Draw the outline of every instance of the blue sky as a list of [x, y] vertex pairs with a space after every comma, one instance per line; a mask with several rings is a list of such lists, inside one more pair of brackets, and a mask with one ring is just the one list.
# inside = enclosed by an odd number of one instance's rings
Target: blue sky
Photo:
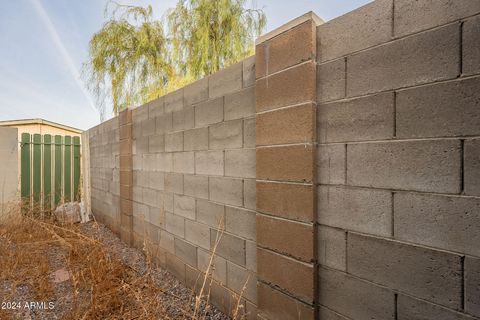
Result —
[[[100, 119], [94, 105], [94, 99], [86, 89], [80, 75], [82, 64], [87, 58], [89, 38], [102, 27], [104, 20], [104, 8], [107, 0], [17, 0], [13, 1], [3, 1], [0, 13], [0, 120], [6, 120], [32, 118], [41, 118], [86, 130], [99, 123]], [[313, 11], [326, 21], [346, 13], [371, 1], [366, 0], [256, 0], [256, 6], [264, 10], [268, 18], [267, 32], [308, 11]], [[161, 17], [166, 10], [174, 6], [178, 0], [126, 0], [118, 2], [129, 4], [152, 5], [156, 17]]]

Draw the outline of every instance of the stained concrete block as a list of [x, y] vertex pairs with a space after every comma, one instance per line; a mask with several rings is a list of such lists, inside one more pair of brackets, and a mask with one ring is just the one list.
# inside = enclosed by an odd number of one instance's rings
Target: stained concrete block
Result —
[[243, 147], [246, 148], [252, 148], [256, 146], [256, 131], [255, 118], [251, 118], [249, 119], [245, 119], [243, 122]]
[[323, 225], [383, 236], [390, 236], [392, 227], [391, 223], [392, 201], [391, 191], [374, 190], [346, 187], [318, 186], [318, 222]]
[[246, 239], [252, 240], [256, 240], [256, 222], [255, 224], [256, 217], [256, 213], [253, 211], [246, 210], [234, 207], [226, 206], [226, 218], [225, 223], [226, 231], [233, 234]]
[[388, 92], [375, 95], [334, 103], [323, 104], [317, 107], [318, 141], [322, 143], [331, 142], [354, 141], [379, 140], [391, 139], [394, 134], [394, 96], [392, 92]]
[[474, 318], [469, 316], [428, 302], [404, 295], [400, 294], [397, 301], [398, 316], [398, 320], [434, 320], [438, 319], [447, 320], [474, 320]]
[[224, 151], [203, 151], [201, 152], [195, 152], [195, 170], [196, 174], [215, 175], [224, 175]]
[[183, 88], [181, 88], [164, 96], [165, 112], [171, 112], [178, 111], [182, 109], [183, 109], [183, 92], [184, 92]]
[[175, 194], [174, 197], [174, 213], [177, 215], [193, 220], [195, 220], [195, 209], [196, 211], [195, 202], [195, 198]]
[[316, 84], [317, 102], [323, 102], [337, 100], [345, 97], [346, 85], [346, 60], [343, 58], [341, 58], [336, 60], [317, 65], [316, 74], [317, 77]]
[[184, 188], [183, 181], [183, 176], [182, 174], [174, 173], [166, 173], [165, 176], [165, 191], [171, 192], [179, 194], [183, 194], [183, 186]]
[[220, 97], [215, 99], [206, 101], [199, 104], [195, 106], [195, 126], [197, 128], [220, 122], [222, 122], [224, 118], [224, 98]]
[[153, 135], [148, 137], [148, 149], [150, 153], [152, 153], [163, 152], [165, 149], [165, 144], [164, 135], [162, 134], [158, 135]]
[[394, 194], [395, 238], [432, 247], [480, 256], [480, 248], [478, 245], [480, 242], [480, 216], [475, 213], [480, 212], [480, 199], [469, 197], [460, 197], [427, 195], [412, 193], [399, 192]]
[[422, 140], [420, 141], [402, 141], [373, 143], [347, 144], [347, 184], [352, 185], [370, 187], [448, 193], [460, 193], [461, 159], [461, 148], [460, 141], [450, 140]]
[[165, 113], [164, 101], [164, 97], [160, 97], [147, 103], [146, 106], [148, 106], [148, 117], [150, 118], [154, 118], [159, 116]]
[[182, 238], [184, 238], [185, 234], [185, 218], [168, 212], [166, 212], [165, 215], [165, 230], [169, 232]]
[[328, 22], [317, 26], [317, 59], [321, 61], [330, 60], [336, 58], [376, 45], [389, 41], [392, 36], [393, 10], [393, 0], [377, 0]]
[[187, 107], [183, 109], [182, 110], [173, 112], [172, 117], [173, 119], [172, 128], [174, 131], [183, 130], [194, 128], [195, 124], [195, 109], [192, 107]]
[[255, 84], [255, 56], [251, 56], [243, 60], [243, 86], [244, 88], [252, 86]]
[[184, 175], [184, 191], [185, 195], [188, 195], [193, 197], [200, 198], [208, 199], [208, 176], [188, 175]]
[[[210, 267], [212, 271], [213, 268], [213, 279], [222, 283], [227, 283], [227, 260], [217, 255], [214, 255], [212, 264]], [[206, 272], [208, 267], [209, 267], [212, 254], [210, 251], [205, 251], [198, 248], [198, 269], [202, 271], [202, 272]]]
[[480, 93], [478, 89], [480, 86], [480, 78], [471, 78], [430, 85], [399, 91], [396, 96], [396, 127], [397, 137], [402, 138], [413, 138], [480, 135]]
[[226, 121], [231, 120], [249, 117], [255, 115], [255, 87], [251, 87], [242, 90], [238, 92], [230, 94], [225, 96], [224, 117]]
[[242, 298], [243, 297], [255, 303], [256, 303], [257, 299], [257, 293], [256, 284], [257, 282], [256, 275], [252, 273], [246, 269], [235, 264], [227, 260], [227, 287], [238, 294], [242, 294]]
[[198, 266], [197, 265], [197, 248], [191, 244], [178, 238], [174, 238], [175, 251], [175, 255], [183, 261], [194, 267]]
[[317, 150], [316, 165], [318, 183], [322, 184], [345, 184], [346, 172], [346, 146], [342, 144], [333, 144], [331, 145], [318, 145]]
[[347, 271], [351, 274], [384, 286], [454, 309], [461, 309], [463, 284], [462, 273], [462, 256], [443, 251], [439, 251], [395, 241], [372, 237], [349, 232], [347, 242]]
[[[480, 15], [473, 18], [466, 20], [463, 25], [463, 30], [462, 51], [463, 55], [462, 60], [462, 70], [463, 74], [468, 75], [476, 74], [480, 73], [480, 49], [478, 45], [480, 41]], [[476, 6], [480, 7], [478, 3], [473, 0], [472, 3], [475, 2]]]
[[189, 106], [208, 99], [208, 77], [196, 81], [195, 82], [184, 87], [184, 100], [185, 106]]
[[226, 204], [237, 206], [243, 206], [243, 179], [219, 178], [209, 177], [209, 199], [218, 202]]
[[235, 177], [255, 178], [256, 166], [256, 158], [255, 149], [239, 149], [235, 150], [225, 150], [225, 176]]
[[154, 118], [150, 119], [148, 119], [142, 122], [141, 126], [142, 130], [142, 136], [144, 137], [149, 136], [155, 134], [156, 130], [156, 119]]
[[346, 234], [345, 230], [337, 229], [319, 225], [317, 233], [318, 233], [318, 256], [319, 264], [333, 268], [339, 270], [346, 271]]
[[[171, 112], [164, 114], [155, 118], [156, 133], [158, 134], [167, 133], [171, 131], [172, 131], [173, 125], [173, 115]], [[135, 124], [134, 127], [135, 129]]]
[[242, 87], [243, 82], [242, 75], [243, 67], [243, 63], [239, 62], [225, 69], [219, 71], [213, 74], [209, 78], [209, 97], [212, 98], [223, 96], [229, 93], [240, 90]]
[[163, 230], [160, 230], [160, 247], [166, 250], [171, 253], [173, 253], [175, 252], [174, 241], [174, 236], [171, 234]]
[[195, 129], [184, 131], [184, 150], [186, 151], [207, 150], [208, 148], [208, 128], [207, 127], [203, 128]]
[[403, 0], [395, 0], [394, 32], [395, 37], [403, 36], [449, 23], [480, 12], [480, 3], [475, 0], [464, 0], [460, 1], [450, 0], [419, 0], [415, 1]]
[[391, 42], [350, 56], [347, 60], [347, 96], [351, 97], [371, 93], [428, 83], [441, 80], [451, 79], [457, 77], [459, 73], [459, 42], [459, 25], [454, 24]]
[[357, 320], [367, 320], [376, 319], [395, 320], [395, 300], [393, 292], [383, 287], [378, 286], [372, 283], [353, 277], [342, 272], [319, 267], [319, 300], [323, 306], [328, 307], [330, 310], [341, 313], [349, 318]]
[[480, 139], [469, 139], [465, 141], [464, 149], [465, 147], [464, 172], [464, 176], [465, 194], [471, 195], [480, 196]]
[[243, 120], [232, 120], [225, 122], [221, 123], [210, 126], [209, 131], [209, 149], [226, 149], [241, 148], [243, 145]]

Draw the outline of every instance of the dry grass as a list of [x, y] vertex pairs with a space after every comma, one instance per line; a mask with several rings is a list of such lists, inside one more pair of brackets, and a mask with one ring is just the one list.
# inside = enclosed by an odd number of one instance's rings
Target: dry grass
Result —
[[[4, 215], [0, 221], [0, 297], [0, 301], [30, 301], [47, 302], [54, 301], [57, 306], [54, 310], [44, 310], [34, 315], [36, 319], [209, 319], [209, 289], [213, 267], [213, 255], [206, 273], [199, 279], [203, 286], [197, 295], [191, 294], [187, 299], [180, 297], [161, 286], [155, 276], [156, 269], [148, 252], [145, 252], [147, 264], [144, 270], [137, 270], [123, 260], [118, 253], [113, 252], [97, 237], [85, 232], [80, 224], [61, 225], [55, 222], [50, 214], [27, 209], [16, 206], [8, 215]], [[0, 310], [0, 319], [27, 319], [33, 314], [28, 310]], [[232, 315], [232, 319], [241, 319], [239, 301]], [[172, 312], [172, 305], [163, 303], [166, 295], [171, 299], [178, 300]], [[55, 279], [58, 269], [67, 279]], [[241, 302], [241, 294], [237, 299]], [[94, 228], [99, 226], [94, 222]]]

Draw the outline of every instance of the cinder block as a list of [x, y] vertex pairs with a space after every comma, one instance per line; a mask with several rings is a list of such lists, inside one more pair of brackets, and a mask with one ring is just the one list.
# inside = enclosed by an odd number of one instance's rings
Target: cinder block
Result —
[[198, 253], [198, 269], [205, 273], [208, 267], [210, 266], [210, 271], [213, 270], [212, 275], [214, 280], [218, 281], [225, 284], [227, 283], [227, 261], [223, 258], [217, 255], [213, 256], [212, 264], [210, 265], [212, 256], [212, 253], [199, 249], [197, 253]]
[[[463, 55], [462, 60], [462, 70], [463, 74], [468, 75], [476, 74], [480, 73], [480, 49], [478, 45], [480, 41], [480, 15], [473, 18], [465, 21], [463, 25], [463, 30], [462, 51]], [[473, 0], [472, 3], [475, 2], [478, 7], [480, 8], [479, 4]]]
[[148, 214], [146, 218], [146, 221], [153, 226], [158, 227], [162, 227], [162, 229], [165, 225], [165, 211], [162, 206], [162, 208], [153, 207], [149, 207]]
[[256, 187], [256, 193], [257, 201], [256, 206], [258, 211], [261, 212], [299, 221], [308, 222], [313, 222], [314, 200], [313, 191], [313, 187], [308, 185], [291, 184], [283, 183], [277, 183], [257, 182]]
[[207, 150], [208, 148], [208, 128], [206, 127], [204, 128], [195, 129], [184, 131], [184, 150], [186, 151], [201, 150]]
[[165, 135], [165, 152], [183, 151], [183, 131], [179, 131], [181, 132], [170, 133]]
[[252, 86], [255, 84], [255, 56], [250, 57], [243, 60], [243, 86], [244, 88]]
[[345, 97], [346, 91], [346, 59], [341, 58], [336, 60], [317, 65], [316, 72], [316, 86], [317, 102], [325, 102], [340, 99]]
[[266, 74], [268, 75], [279, 71], [311, 59], [316, 56], [316, 39], [315, 35], [316, 31], [316, 23], [311, 19], [304, 22], [285, 31], [277, 36], [270, 39], [258, 45], [257, 48], [262, 46], [265, 48], [259, 52], [265, 53], [261, 56], [257, 54], [257, 61], [263, 59], [264, 61], [262, 64], [266, 66]]
[[317, 27], [317, 56], [320, 61], [330, 60], [336, 58], [376, 45], [389, 41], [392, 36], [393, 10], [393, 0], [379, 0], [368, 4], [330, 21]]
[[471, 139], [465, 140], [464, 178], [465, 192], [466, 194], [471, 195], [480, 196], [480, 139]]
[[132, 122], [136, 123], [136, 124], [146, 120], [148, 119], [148, 107], [139, 107], [132, 109]]
[[255, 178], [256, 166], [256, 156], [255, 149], [239, 149], [235, 150], [225, 150], [225, 175], [227, 176], [236, 177]]
[[184, 100], [185, 106], [189, 106], [208, 99], [208, 77], [203, 78], [203, 79], [195, 81], [195, 82], [184, 87]]
[[480, 318], [480, 259], [471, 257], [466, 257], [465, 260], [465, 308], [466, 312]]
[[397, 93], [396, 112], [396, 127], [397, 137], [404, 138], [444, 137], [445, 136], [467, 136], [480, 134], [480, 93], [478, 89], [480, 86], [480, 78], [470, 78], [425, 86], [400, 91]]
[[226, 149], [241, 148], [243, 145], [243, 120], [232, 120], [225, 122], [221, 123], [210, 126], [209, 131], [209, 149]]
[[400, 294], [397, 301], [398, 316], [398, 320], [414, 320], [431, 319], [454, 320], [474, 320], [474, 318], [469, 316], [428, 302], [404, 295]]
[[172, 193], [165, 193], [163, 194], [164, 202], [164, 208], [167, 212], [171, 212], [170, 213], [174, 211], [174, 194]]
[[150, 172], [146, 174], [147, 186], [148, 187], [155, 190], [164, 190], [165, 173], [163, 172]]
[[203, 151], [201, 152], [195, 152], [195, 170], [196, 174], [215, 175], [224, 175], [224, 151]]
[[209, 97], [212, 98], [220, 97], [232, 92], [240, 90], [243, 82], [242, 77], [243, 63], [239, 62], [225, 69], [219, 71], [213, 74], [209, 78]]
[[323, 225], [383, 236], [390, 236], [392, 228], [392, 199], [391, 192], [382, 190], [373, 190], [357, 188], [326, 186], [319, 186], [317, 190], [318, 192], [317, 202], [318, 212], [318, 222]]
[[172, 131], [173, 123], [173, 113], [169, 112], [155, 118], [156, 133], [158, 134], [165, 133]]
[[[313, 238], [314, 240], [313, 228], [311, 224], [305, 224], [267, 216], [258, 213], [256, 217], [257, 241], [257, 245], [301, 260], [307, 262], [313, 261], [314, 255], [314, 249]], [[284, 240], [288, 237], [288, 241]]]
[[179, 194], [183, 194], [183, 176], [182, 174], [174, 173], [166, 173], [165, 176], [165, 191], [171, 192]]
[[148, 106], [148, 114], [149, 118], [154, 118], [159, 116], [165, 113], [164, 98], [165, 97], [161, 97], [147, 103], [146, 106]]
[[141, 126], [142, 130], [142, 136], [144, 137], [152, 135], [156, 132], [156, 119], [154, 118], [150, 119], [148, 119], [142, 122]]
[[257, 209], [256, 208], [256, 180], [254, 179], [245, 179], [244, 182], [244, 204], [245, 208], [253, 210]]
[[209, 177], [209, 199], [218, 202], [226, 204], [237, 206], [243, 206], [243, 180], [239, 179], [219, 178]]
[[192, 221], [187, 219], [185, 222], [185, 239], [192, 243], [201, 247], [209, 251], [210, 245], [210, 230], [207, 225]]
[[296, 320], [300, 319], [305, 320], [314, 320], [314, 315], [313, 308], [303, 303], [298, 300], [280, 292], [263, 283], [259, 282], [257, 287], [258, 301], [258, 320], [271, 319], [275, 319]]
[[351, 185], [382, 188], [448, 193], [459, 193], [461, 186], [460, 180], [461, 172], [461, 148], [460, 141], [450, 140], [422, 140], [420, 141], [403, 141], [383, 143], [374, 143], [352, 144], [347, 145], [347, 184]]
[[245, 119], [243, 122], [243, 147], [246, 148], [252, 148], [256, 146], [256, 139], [255, 118], [251, 118], [249, 119]]
[[306, 144], [308, 145], [303, 145], [287, 146], [256, 148], [256, 175], [257, 179], [268, 180], [286, 181], [307, 182], [313, 182], [314, 146]]
[[246, 244], [246, 268], [251, 271], [256, 272], [257, 270], [257, 261], [256, 257], [257, 247], [257, 243], [253, 241], [248, 241], [247, 239]]
[[394, 194], [395, 238], [398, 239], [429, 246], [473, 255], [480, 256], [480, 235], [478, 231], [480, 228], [480, 216], [475, 213], [480, 212], [480, 199], [469, 197], [459, 197], [426, 195], [420, 194], [399, 192]]
[[145, 204], [159, 208], [163, 207], [163, 200], [159, 191], [147, 188], [143, 188], [143, 201]]
[[205, 200], [197, 199], [197, 212], [196, 210], [197, 221], [201, 222], [210, 226], [221, 229], [225, 227], [225, 206], [218, 204]]
[[185, 263], [174, 255], [172, 254], [167, 254], [166, 257], [166, 264], [167, 268], [177, 279], [183, 283], [185, 282]]
[[195, 127], [203, 127], [214, 123], [223, 122], [224, 113], [224, 98], [220, 97], [215, 99], [206, 101], [199, 104], [195, 106]]
[[257, 282], [256, 275], [248, 270], [233, 263], [227, 260], [227, 287], [238, 294], [242, 294], [242, 296], [252, 302], [256, 303], [257, 299]]
[[169, 232], [182, 238], [184, 238], [185, 234], [185, 218], [168, 212], [166, 212], [165, 215], [165, 230]]
[[171, 153], [158, 153], [160, 154], [156, 154], [153, 160], [155, 161], [156, 167], [155, 165], [156, 170], [161, 171], [169, 172], [173, 170], [173, 154]]
[[178, 90], [177, 90], [168, 94], [164, 96], [165, 112], [172, 112], [181, 110], [183, 107], [183, 88]]
[[320, 105], [317, 110], [318, 136], [318, 141], [322, 143], [331, 142], [356, 141], [377, 140], [391, 139], [394, 134], [394, 97], [393, 92], [388, 92], [375, 95], [344, 101]]
[[174, 213], [177, 215], [194, 220], [195, 220], [195, 199], [191, 197], [179, 195], [174, 194]]
[[256, 122], [256, 142], [258, 146], [269, 145], [295, 143], [309, 142], [313, 141], [315, 132], [315, 108], [313, 104], [309, 103], [308, 104], [277, 110], [270, 112], [258, 114]]
[[319, 269], [319, 296], [318, 298], [322, 305], [334, 311], [345, 315], [350, 319], [363, 320], [378, 319], [395, 320], [395, 302], [394, 293], [387, 289], [351, 276], [342, 272], [321, 267]]
[[315, 75], [316, 65], [312, 62], [307, 62], [273, 75], [263, 79], [257, 80], [256, 85], [256, 108], [257, 112], [267, 111], [283, 107], [311, 101], [315, 101], [316, 96], [315, 91]]
[[192, 266], [195, 267], [197, 266], [197, 248], [189, 243], [177, 238], [174, 239], [175, 249], [175, 253], [178, 258]]
[[434, 1], [426, 0], [411, 1], [405, 0], [395, 0], [394, 33], [395, 37], [403, 36], [449, 23], [480, 12], [480, 2], [473, 0], [456, 1], [454, 0], [438, 0]]
[[256, 216], [256, 212], [233, 207], [226, 206], [226, 211], [226, 222], [225, 220], [226, 231], [230, 233], [246, 239], [252, 240], [256, 240], [256, 221], [255, 223]]
[[218, 244], [216, 248], [216, 253], [224, 258], [237, 264], [245, 267], [246, 262], [245, 249], [245, 240], [235, 236], [222, 232], [219, 233], [218, 230], [210, 229], [210, 247], [212, 251], [214, 247], [217, 240]]
[[407, 244], [395, 241], [349, 233], [347, 241], [347, 271], [351, 274], [384, 286], [454, 309], [460, 309], [462, 305], [462, 291], [463, 287], [462, 270], [462, 256]]
[[346, 172], [346, 146], [342, 144], [332, 144], [330, 145], [318, 145], [317, 148], [316, 167], [317, 171], [317, 179], [320, 184], [345, 184]]
[[149, 145], [148, 137], [140, 137], [132, 141], [132, 154], [141, 155], [147, 153], [148, 153], [148, 149]]
[[459, 74], [459, 54], [460, 32], [458, 23], [405, 38], [350, 56], [347, 60], [347, 96], [351, 97], [365, 94], [427, 83], [442, 80], [456, 78]]
[[225, 96], [224, 115], [225, 120], [231, 120], [249, 117], [255, 115], [255, 87], [251, 87], [242, 90], [238, 92], [230, 94]]
[[257, 248], [257, 268], [258, 276], [261, 280], [279, 287], [283, 290], [307, 303], [312, 304], [314, 293], [314, 272], [313, 265], [303, 263], [263, 249]]
[[326, 320], [350, 320], [345, 317], [335, 312], [320, 305], [319, 308], [319, 319]]
[[325, 226], [319, 225], [317, 233], [318, 233], [318, 258], [319, 264], [339, 270], [346, 271], [346, 231], [340, 229], [332, 228]]
[[194, 159], [194, 152], [177, 152], [173, 154], [173, 170], [174, 172], [183, 173], [187, 173], [192, 174], [196, 171], [194, 169], [195, 164]]
[[158, 135], [153, 135], [148, 137], [148, 141], [149, 145], [148, 148], [150, 153], [164, 152], [165, 148], [165, 142], [164, 135], [162, 134]]
[[208, 176], [188, 175], [184, 175], [184, 191], [185, 195], [188, 195], [193, 197], [200, 198], [208, 199]]
[[182, 110], [173, 112], [172, 116], [173, 120], [173, 129], [174, 131], [183, 130], [194, 128], [195, 124], [195, 111], [194, 107], [187, 107], [183, 109]]
[[160, 230], [160, 247], [166, 250], [171, 253], [174, 253], [175, 248], [174, 245], [174, 236], [171, 234], [163, 230]]

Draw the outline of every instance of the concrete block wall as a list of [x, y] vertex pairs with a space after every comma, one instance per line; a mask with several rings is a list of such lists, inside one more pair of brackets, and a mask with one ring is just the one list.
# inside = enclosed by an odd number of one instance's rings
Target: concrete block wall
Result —
[[480, 129], [480, 1], [377, 0], [363, 7], [317, 27], [317, 155], [316, 164], [318, 183], [317, 193], [318, 263], [318, 306], [320, 319], [430, 319], [480, 319], [479, 271], [480, 241], [479, 143]]
[[109, 120], [99, 125], [88, 130], [90, 154], [90, 177], [91, 199], [91, 208], [97, 220], [104, 223], [110, 227], [115, 233], [120, 234], [120, 143], [119, 120], [118, 117]]
[[221, 237], [214, 260], [213, 283], [211, 287], [213, 302], [225, 312], [230, 313], [236, 308], [235, 301], [245, 287], [241, 301], [245, 314], [254, 315], [257, 303], [256, 280], [255, 179], [256, 175], [255, 146], [255, 115], [254, 56], [167, 95], [131, 110], [131, 166], [132, 179], [131, 198], [133, 244], [139, 247], [149, 244], [159, 263], [174, 273], [178, 278], [189, 286], [199, 290], [202, 284], [201, 272], [205, 272], [217, 237]]

